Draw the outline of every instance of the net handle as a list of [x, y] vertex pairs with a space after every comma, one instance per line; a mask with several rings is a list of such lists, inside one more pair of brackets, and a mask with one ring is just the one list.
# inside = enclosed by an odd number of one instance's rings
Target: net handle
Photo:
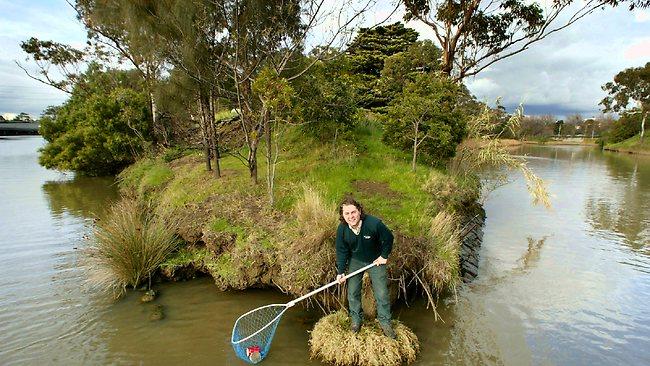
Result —
[[[339, 283], [338, 279], [329, 283], [302, 296], [287, 303], [287, 307], [292, 307], [297, 303], [314, 295], [322, 291]], [[378, 265], [374, 263], [371, 263], [343, 277], [342, 279], [347, 279], [360, 273], [372, 267]]]

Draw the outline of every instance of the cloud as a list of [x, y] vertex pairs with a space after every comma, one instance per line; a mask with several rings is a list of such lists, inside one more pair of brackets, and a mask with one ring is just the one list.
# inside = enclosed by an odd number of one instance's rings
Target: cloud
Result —
[[640, 23], [650, 21], [650, 12], [645, 10], [638, 10], [636, 11], [635, 12], [635, 21]]
[[490, 103], [502, 96], [503, 104], [511, 111], [523, 102], [526, 114], [554, 114], [564, 115], [576, 113], [587, 115], [598, 115], [600, 107], [598, 104], [605, 94], [600, 87], [607, 82], [611, 81], [616, 73], [628, 67], [637, 66], [638, 58], [633, 59], [628, 56], [647, 57], [648, 39], [639, 37], [650, 33], [649, 23], [636, 23], [631, 21], [634, 15], [621, 7], [598, 12], [587, 17], [565, 30], [558, 32], [535, 44], [522, 53], [498, 62], [482, 72], [474, 79], [467, 79], [468, 89], [480, 99]]
[[26, 54], [20, 49], [20, 42], [32, 37], [64, 43], [80, 48], [84, 46], [85, 40], [85, 31], [76, 19], [74, 10], [63, 1], [31, 1], [27, 7], [26, 3], [0, 0], [0, 66], [0, 113], [11, 113], [26, 112], [33, 116], [38, 116], [48, 105], [59, 105], [67, 98], [66, 94], [48, 86], [31, 79], [15, 64], [14, 59], [29, 66], [29, 62], [25, 62]]
[[650, 59], [650, 37], [640, 41], [634, 44], [627, 48], [624, 54], [625, 58], [630, 60], [641, 59], [647, 60]]

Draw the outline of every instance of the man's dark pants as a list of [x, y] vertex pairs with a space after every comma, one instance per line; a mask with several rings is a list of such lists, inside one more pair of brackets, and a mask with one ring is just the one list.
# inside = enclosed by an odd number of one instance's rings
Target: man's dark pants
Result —
[[[377, 318], [381, 324], [385, 324], [390, 325], [391, 316], [390, 309], [390, 302], [388, 288], [388, 279], [386, 265], [374, 266], [365, 271], [369, 274], [371, 280], [373, 291], [377, 306]], [[363, 319], [363, 313], [361, 301], [361, 294], [363, 273], [361, 273], [347, 279], [348, 289], [348, 294], [349, 310], [351, 318], [353, 324], [361, 324]], [[351, 258], [349, 266], [348, 273], [351, 273], [369, 264]]]

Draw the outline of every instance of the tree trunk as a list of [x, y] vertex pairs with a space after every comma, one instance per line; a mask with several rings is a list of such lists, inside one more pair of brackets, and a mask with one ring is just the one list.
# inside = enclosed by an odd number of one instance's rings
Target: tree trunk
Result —
[[221, 177], [220, 170], [220, 166], [219, 161], [220, 157], [218, 153], [218, 137], [215, 120], [214, 92], [211, 88], [209, 102], [209, 107], [208, 112], [209, 112], [210, 138], [210, 142], [211, 154], [215, 160], [215, 167], [214, 171], [215, 177], [219, 178]]
[[646, 111], [647, 112], [643, 112], [643, 115], [641, 125], [640, 142], [643, 143], [644, 133], [645, 127], [645, 123], [648, 112]]
[[203, 141], [205, 158], [206, 170], [210, 171], [212, 170], [211, 163], [210, 137], [209, 130], [209, 125], [207, 120], [207, 116], [205, 103], [205, 99], [203, 94], [201, 91], [199, 101], [201, 113], [200, 122], [201, 120], [201, 128], [203, 136]]
[[263, 116], [264, 131], [265, 141], [267, 149], [266, 153], [267, 169], [267, 191], [269, 198], [269, 202], [272, 207], [274, 203], [274, 172], [275, 174], [273, 156], [272, 141], [270, 119], [270, 114], [266, 107], [267, 106], [263, 106]]
[[417, 122], [415, 125], [415, 131], [413, 148], [412, 167], [412, 171], [415, 172], [416, 170], [416, 161], [418, 142], [418, 138], [417, 138], [419, 130], [419, 125]]

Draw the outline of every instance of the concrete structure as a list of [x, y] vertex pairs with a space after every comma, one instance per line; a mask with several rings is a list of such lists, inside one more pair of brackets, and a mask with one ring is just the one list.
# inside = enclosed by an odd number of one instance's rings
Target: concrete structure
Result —
[[0, 136], [13, 135], [39, 135], [39, 128], [40, 124], [36, 122], [0, 122]]

